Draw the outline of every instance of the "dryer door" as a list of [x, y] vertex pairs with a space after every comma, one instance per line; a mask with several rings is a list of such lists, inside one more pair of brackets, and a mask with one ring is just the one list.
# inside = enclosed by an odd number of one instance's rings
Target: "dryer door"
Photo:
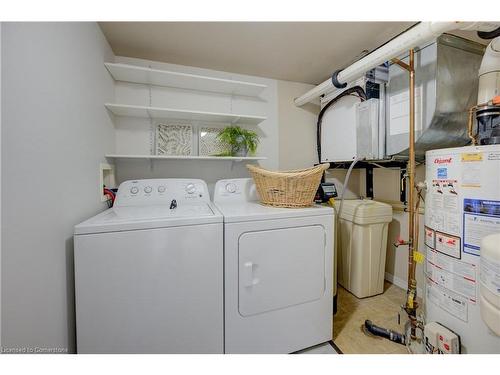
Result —
[[241, 316], [249, 316], [305, 303], [320, 299], [323, 295], [326, 287], [325, 272], [325, 232], [323, 227], [319, 225], [248, 232], [241, 234], [238, 242], [239, 284], [238, 309]]

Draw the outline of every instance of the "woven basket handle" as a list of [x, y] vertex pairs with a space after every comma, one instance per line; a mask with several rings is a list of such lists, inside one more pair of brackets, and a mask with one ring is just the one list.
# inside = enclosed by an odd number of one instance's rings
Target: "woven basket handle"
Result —
[[329, 169], [330, 165], [330, 163], [323, 163], [313, 167], [305, 169], [294, 170], [280, 171], [271, 171], [252, 164], [247, 164], [246, 166], [249, 170], [259, 172], [264, 172], [264, 173], [269, 175], [271, 174], [282, 175], [290, 173], [294, 174], [301, 173], [308, 173], [306, 174], [313, 173], [319, 171], [319, 170], [323, 172], [328, 169]]

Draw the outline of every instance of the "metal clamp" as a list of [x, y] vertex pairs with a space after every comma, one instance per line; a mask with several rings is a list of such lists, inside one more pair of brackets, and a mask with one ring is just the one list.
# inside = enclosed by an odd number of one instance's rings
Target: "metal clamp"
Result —
[[335, 87], [340, 89], [341, 88], [345, 88], [347, 85], [347, 83], [343, 83], [343, 84], [338, 81], [338, 74], [343, 70], [336, 70], [332, 75], [331, 79], [332, 83]]

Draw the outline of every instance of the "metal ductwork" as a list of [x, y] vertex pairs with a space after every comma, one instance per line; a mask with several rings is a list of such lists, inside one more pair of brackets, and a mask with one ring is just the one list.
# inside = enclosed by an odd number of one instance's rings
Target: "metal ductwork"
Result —
[[[426, 150], [442, 148], [463, 146], [470, 142], [467, 132], [467, 110], [477, 102], [478, 88], [478, 82], [477, 75], [485, 49], [484, 45], [451, 35], [443, 34], [432, 42], [416, 50], [415, 57], [416, 97], [416, 108], [415, 151], [417, 159], [424, 160]], [[389, 157], [400, 158], [408, 158], [408, 81], [407, 74], [394, 64], [389, 69], [389, 81], [387, 85], [387, 107], [386, 152]], [[401, 61], [407, 61], [408, 56], [400, 56]]]

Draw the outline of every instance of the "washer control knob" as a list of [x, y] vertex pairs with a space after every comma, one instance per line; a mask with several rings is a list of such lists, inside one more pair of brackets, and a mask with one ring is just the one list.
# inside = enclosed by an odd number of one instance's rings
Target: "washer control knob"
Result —
[[164, 193], [166, 191], [166, 187], [163, 185], [158, 186], [158, 189], [157, 189], [159, 193]]
[[139, 192], [139, 188], [136, 186], [134, 186], [130, 188], [130, 193], [133, 194], [137, 194]]
[[188, 194], [192, 194], [196, 192], [196, 188], [195, 184], [191, 183], [189, 183], [188, 185], [187, 183], [185, 190]]
[[148, 194], [152, 192], [152, 188], [151, 186], [147, 186], [144, 188], [144, 192]]
[[225, 186], [226, 191], [230, 193], [235, 193], [236, 191], [236, 185], [233, 183], [227, 183]]

